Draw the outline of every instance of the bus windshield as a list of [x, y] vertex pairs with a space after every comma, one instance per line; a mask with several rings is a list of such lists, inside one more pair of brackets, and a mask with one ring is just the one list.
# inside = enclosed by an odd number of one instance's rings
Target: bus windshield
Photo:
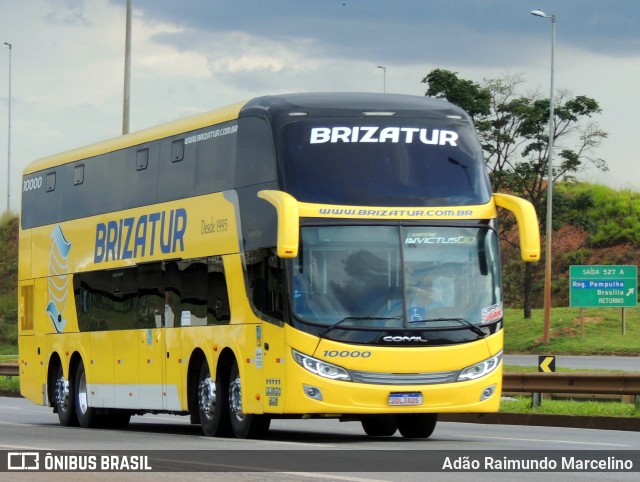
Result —
[[415, 206], [480, 205], [489, 202], [491, 194], [488, 176], [478, 141], [471, 124], [457, 119], [446, 119], [366, 117], [362, 118], [317, 118], [293, 122], [284, 126], [284, 189], [300, 201], [338, 205]]
[[502, 319], [502, 303], [499, 270], [498, 240], [495, 232], [487, 227], [403, 226], [323, 226], [319, 227], [304, 227], [301, 231], [301, 249], [293, 265], [292, 311], [295, 317], [304, 322], [330, 326], [339, 323], [341, 328], [401, 328], [460, 327], [460, 321], [482, 326]]

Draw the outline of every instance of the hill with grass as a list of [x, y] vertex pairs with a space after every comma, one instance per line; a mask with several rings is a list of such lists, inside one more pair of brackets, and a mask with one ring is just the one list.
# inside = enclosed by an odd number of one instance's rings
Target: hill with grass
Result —
[[0, 220], [0, 355], [4, 352], [11, 353], [16, 353], [17, 349], [9, 347], [17, 346], [17, 285], [18, 221], [17, 217], [5, 215]]
[[[556, 183], [554, 191], [553, 205], [552, 274], [552, 306], [564, 307], [569, 305], [569, 266], [574, 265], [640, 265], [640, 193], [627, 190], [616, 190], [603, 186], [584, 183]], [[507, 306], [514, 308], [523, 306], [522, 295], [524, 291], [522, 283], [524, 266], [519, 260], [517, 249], [504, 242], [502, 248], [505, 300]], [[544, 260], [534, 264], [533, 308], [543, 308], [544, 272]], [[541, 225], [541, 235], [545, 232], [547, 226]], [[541, 240], [544, 257], [544, 236]]]

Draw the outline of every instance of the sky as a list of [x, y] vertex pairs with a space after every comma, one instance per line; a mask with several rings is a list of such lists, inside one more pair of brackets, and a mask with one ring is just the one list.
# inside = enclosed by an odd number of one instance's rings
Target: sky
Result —
[[[596, 98], [603, 112], [593, 118], [609, 135], [594, 154], [605, 160], [610, 171], [603, 173], [591, 168], [580, 174], [582, 180], [640, 192], [639, 150], [636, 144], [636, 112], [640, 112], [640, 2], [634, 0], [375, 0], [133, 0], [130, 130], [134, 131], [257, 96], [287, 92], [340, 91], [390, 92], [424, 96], [427, 86], [421, 81], [432, 69], [441, 68], [457, 72], [459, 77], [477, 82], [515, 75], [521, 76], [520, 93], [550, 95], [551, 21], [529, 14], [537, 9], [556, 16], [555, 89]], [[122, 128], [125, 26], [125, 0], [0, 0], [0, 213], [7, 207], [8, 138], [10, 129], [10, 208], [15, 214], [20, 210], [21, 172], [32, 160], [120, 135]], [[9, 117], [9, 83], [11, 87], [11, 113]]]

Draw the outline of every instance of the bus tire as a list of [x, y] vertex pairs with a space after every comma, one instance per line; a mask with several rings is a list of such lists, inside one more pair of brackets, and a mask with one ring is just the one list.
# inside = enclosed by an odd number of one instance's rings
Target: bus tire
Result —
[[86, 373], [82, 359], [78, 365], [74, 382], [75, 409], [78, 421], [81, 427], [86, 428], [98, 426], [99, 421], [99, 417], [93, 408], [89, 406], [89, 399], [87, 391]]
[[396, 423], [401, 434], [406, 438], [426, 438], [430, 437], [434, 430], [438, 419], [438, 414], [426, 413], [428, 414], [402, 414], [396, 415]]
[[198, 387], [198, 408], [201, 427], [204, 434], [208, 436], [224, 437], [230, 434], [226, 390], [225, 384], [221, 383], [219, 379], [213, 380], [212, 379], [207, 360], [205, 359], [202, 363], [200, 371]]
[[131, 414], [124, 412], [112, 412], [104, 415], [104, 424], [107, 428], [112, 429], [123, 429], [127, 428], [130, 422]]
[[393, 436], [397, 430], [397, 427], [395, 419], [393, 415], [373, 415], [362, 418], [361, 423], [365, 433], [369, 436]]
[[268, 431], [271, 419], [267, 415], [255, 414], [245, 414], [242, 409], [242, 385], [237, 362], [234, 362], [230, 373], [228, 394], [229, 398], [229, 414], [231, 427], [235, 436], [242, 439], [249, 438], [263, 438]]
[[66, 426], [78, 426], [78, 421], [75, 409], [75, 398], [73, 384], [73, 380], [65, 381], [64, 377], [62, 365], [59, 365], [54, 388], [54, 401], [55, 411], [58, 415], [59, 420], [61, 425]]

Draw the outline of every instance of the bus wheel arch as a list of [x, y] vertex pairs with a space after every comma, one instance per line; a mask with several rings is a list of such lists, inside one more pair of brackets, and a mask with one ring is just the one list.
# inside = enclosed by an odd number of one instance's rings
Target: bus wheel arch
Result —
[[60, 358], [55, 351], [51, 356], [49, 360], [48, 366], [47, 381], [47, 401], [49, 406], [54, 407], [54, 413], [57, 413], [56, 408], [56, 382], [59, 376], [59, 370], [61, 369], [62, 365]]
[[200, 424], [200, 420], [198, 412], [198, 389], [200, 372], [203, 362], [206, 362], [206, 358], [202, 350], [198, 348], [191, 355], [189, 362], [187, 373], [187, 404], [190, 415], [190, 424]]

